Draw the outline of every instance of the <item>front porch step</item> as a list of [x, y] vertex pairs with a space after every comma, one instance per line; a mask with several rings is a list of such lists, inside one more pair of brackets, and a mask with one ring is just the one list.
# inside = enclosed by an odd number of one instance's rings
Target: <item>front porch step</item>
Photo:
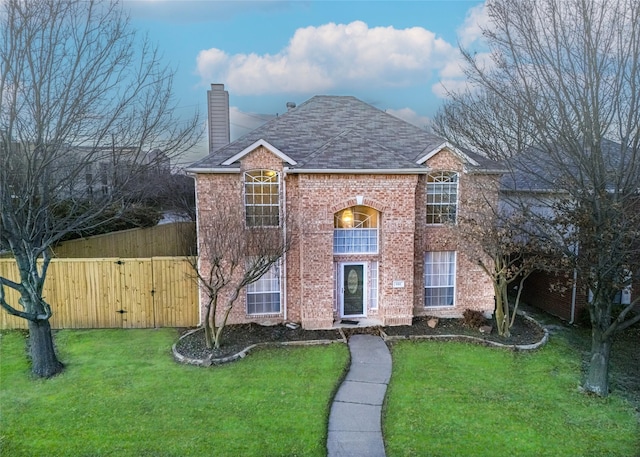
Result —
[[[357, 328], [376, 327], [383, 326], [382, 320], [373, 318], [342, 318], [334, 321], [332, 328]], [[345, 321], [349, 322], [350, 321], [356, 323], [345, 323]]]

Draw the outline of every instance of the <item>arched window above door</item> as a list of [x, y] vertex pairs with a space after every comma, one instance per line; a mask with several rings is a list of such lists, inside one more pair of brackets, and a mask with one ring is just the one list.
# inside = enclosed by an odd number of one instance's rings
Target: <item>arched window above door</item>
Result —
[[334, 214], [334, 246], [333, 250], [334, 254], [378, 253], [378, 235], [379, 215], [378, 211], [370, 207], [364, 206], [353, 206], [342, 210]]

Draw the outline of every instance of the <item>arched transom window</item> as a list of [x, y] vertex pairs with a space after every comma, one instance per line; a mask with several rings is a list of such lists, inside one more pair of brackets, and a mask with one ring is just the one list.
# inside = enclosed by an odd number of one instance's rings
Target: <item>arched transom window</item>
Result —
[[256, 170], [244, 173], [244, 189], [246, 225], [250, 227], [279, 226], [280, 206], [279, 192], [280, 188], [279, 175], [276, 171], [268, 170]]
[[375, 209], [365, 206], [354, 206], [345, 209], [334, 214], [334, 254], [369, 253], [378, 253], [378, 235], [379, 213]]

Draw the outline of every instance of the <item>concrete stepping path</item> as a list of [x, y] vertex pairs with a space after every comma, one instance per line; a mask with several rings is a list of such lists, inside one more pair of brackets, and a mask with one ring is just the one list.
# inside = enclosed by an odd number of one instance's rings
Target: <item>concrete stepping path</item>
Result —
[[379, 337], [371, 335], [352, 335], [348, 342], [351, 355], [351, 363], [350, 368], [333, 401], [329, 419], [327, 447], [329, 457], [385, 457], [385, 453], [381, 427], [381, 418], [382, 406], [391, 373], [391, 355], [384, 341]]

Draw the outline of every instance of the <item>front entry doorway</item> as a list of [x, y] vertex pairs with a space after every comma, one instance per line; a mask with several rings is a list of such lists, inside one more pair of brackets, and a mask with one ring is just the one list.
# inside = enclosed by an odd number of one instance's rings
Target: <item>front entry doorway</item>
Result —
[[366, 317], [366, 298], [367, 294], [366, 285], [366, 262], [346, 262], [340, 264], [340, 273], [339, 292], [341, 317]]

